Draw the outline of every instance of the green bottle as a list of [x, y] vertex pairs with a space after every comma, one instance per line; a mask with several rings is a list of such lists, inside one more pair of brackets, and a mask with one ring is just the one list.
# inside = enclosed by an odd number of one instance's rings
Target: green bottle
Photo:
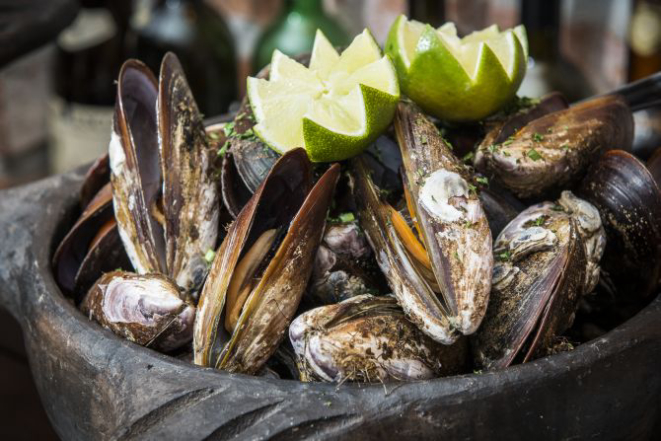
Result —
[[323, 9], [323, 0], [286, 0], [283, 13], [275, 23], [265, 31], [258, 41], [254, 54], [252, 66], [254, 73], [270, 63], [273, 51], [277, 49], [290, 56], [297, 56], [311, 51], [317, 28], [321, 30], [334, 46], [346, 46], [352, 41], [346, 31], [335, 21], [326, 15]]

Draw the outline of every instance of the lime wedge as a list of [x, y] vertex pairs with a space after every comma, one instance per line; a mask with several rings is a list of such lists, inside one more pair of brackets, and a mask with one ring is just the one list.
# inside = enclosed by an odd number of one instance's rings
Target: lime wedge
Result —
[[501, 32], [496, 25], [491, 26], [462, 38], [458, 36], [454, 23], [447, 23], [437, 29], [419, 22], [408, 19], [402, 15], [396, 19], [390, 30], [386, 44], [386, 51], [394, 61], [398, 74], [402, 91], [429, 113], [441, 119], [452, 121], [474, 121], [482, 119], [497, 111], [514, 97], [525, 75], [528, 53], [526, 33], [523, 26]]
[[399, 96], [399, 86], [395, 68], [387, 56], [383, 56], [379, 47], [370, 33], [365, 29], [340, 55], [321, 32], [317, 31], [309, 67], [306, 67], [276, 50], [272, 58], [269, 80], [248, 77], [247, 91], [256, 122], [253, 130], [263, 141], [277, 152], [282, 153], [297, 147], [304, 147], [312, 161], [319, 162], [339, 161], [357, 155], [374, 140], [391, 122]]

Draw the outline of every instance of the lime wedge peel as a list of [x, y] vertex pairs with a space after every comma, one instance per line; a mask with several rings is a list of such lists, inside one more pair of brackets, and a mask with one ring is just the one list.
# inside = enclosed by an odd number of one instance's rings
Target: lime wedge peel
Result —
[[392, 58], [397, 69], [403, 92], [416, 102], [426, 111], [442, 119], [453, 121], [472, 121], [481, 119], [495, 112], [513, 98], [525, 74], [528, 54], [527, 39], [524, 26], [519, 26], [502, 32], [494, 25], [459, 39], [454, 23], [447, 23], [437, 29], [419, 22], [407, 19], [404, 15], [398, 17], [391, 28], [386, 44], [386, 51]]
[[322, 162], [342, 160], [358, 154], [384, 130], [391, 122], [399, 96], [399, 85], [396, 71], [388, 56], [383, 56], [379, 47], [369, 31], [365, 30], [340, 55], [321, 32], [317, 31], [309, 68], [277, 51], [273, 54], [269, 80], [248, 78], [248, 96], [257, 123], [253, 130], [269, 146], [280, 153], [303, 145], [312, 161]]

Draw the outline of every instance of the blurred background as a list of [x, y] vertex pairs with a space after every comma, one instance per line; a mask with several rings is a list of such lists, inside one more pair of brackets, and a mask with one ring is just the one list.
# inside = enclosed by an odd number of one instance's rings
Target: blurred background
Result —
[[[453, 20], [463, 35], [495, 23], [504, 29], [523, 22], [527, 30], [530, 47], [529, 72], [518, 94], [535, 97], [557, 89], [573, 100], [601, 93], [661, 70], [661, 0], [213, 0], [0, 0], [0, 189], [21, 184], [52, 174], [67, 171], [92, 160], [107, 150], [116, 89], [114, 80], [124, 59], [137, 57], [157, 72], [164, 52], [173, 51], [179, 56], [202, 112], [208, 117], [235, 109], [245, 92], [245, 79], [267, 64], [275, 47], [292, 56], [310, 51], [316, 28], [321, 28], [334, 45], [344, 46], [366, 26], [382, 44], [393, 21], [400, 13], [435, 26]], [[18, 331], [8, 315], [0, 311], [0, 340], [0, 433], [12, 435], [8, 439], [54, 439], [39, 405]], [[636, 142], [641, 146], [657, 147], [661, 142], [661, 115], [657, 109], [636, 113]]]

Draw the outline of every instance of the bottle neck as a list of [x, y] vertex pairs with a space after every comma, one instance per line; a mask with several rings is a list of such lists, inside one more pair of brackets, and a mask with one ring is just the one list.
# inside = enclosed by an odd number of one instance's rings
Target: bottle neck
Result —
[[297, 12], [304, 15], [319, 14], [323, 14], [323, 0], [287, 0], [287, 10], [290, 12]]
[[558, 56], [560, 16], [560, 0], [548, 0], [543, 2], [534, 2], [522, 1], [521, 14], [521, 21], [526, 28], [529, 44], [529, 51], [532, 57], [542, 61], [555, 62]]

